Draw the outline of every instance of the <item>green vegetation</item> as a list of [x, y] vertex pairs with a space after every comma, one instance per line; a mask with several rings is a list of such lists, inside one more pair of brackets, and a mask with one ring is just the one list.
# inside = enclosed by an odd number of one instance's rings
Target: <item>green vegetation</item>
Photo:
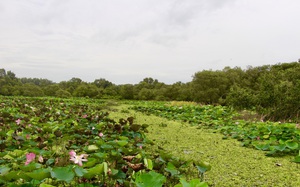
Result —
[[146, 187], [173, 186], [177, 187], [236, 186], [300, 186], [298, 167], [300, 160], [300, 129], [299, 122], [300, 100], [300, 63], [284, 63], [258, 67], [250, 67], [245, 70], [227, 67], [220, 71], [205, 70], [195, 73], [191, 82], [185, 83], [178, 82], [171, 85], [164, 84], [153, 78], [146, 78], [137, 84], [116, 85], [102, 78], [89, 83], [77, 78], [56, 83], [46, 79], [28, 78], [17, 78], [13, 72], [0, 69], [0, 185], [15, 187], [22, 186], [115, 186]]
[[244, 70], [238, 67], [231, 68], [226, 66], [223, 70], [214, 71], [210, 70], [205, 70], [195, 73], [192, 80], [186, 83], [179, 82], [169, 85], [152, 78], [145, 78], [137, 84], [132, 84], [116, 85], [105, 79], [101, 78], [89, 83], [83, 81], [79, 78], [73, 78], [68, 81], [63, 81], [56, 83], [46, 79], [30, 78], [17, 78], [13, 72], [0, 69], [0, 95], [9, 96], [29, 96], [33, 97], [40, 96], [48, 96], [64, 98], [83, 97], [102, 99], [106, 98], [136, 100], [176, 101], [192, 101], [203, 104], [220, 105], [233, 107], [238, 110], [249, 110], [257, 112], [263, 120], [299, 122], [300, 100], [300, 63], [296, 62], [290, 63], [281, 63], [274, 65], [267, 65], [256, 67], [249, 67]]
[[[300, 184], [299, 165], [293, 161], [295, 156], [290, 153], [279, 155], [266, 156], [266, 151], [244, 147], [243, 143], [231, 138], [224, 138], [223, 134], [213, 126], [209, 127], [208, 123], [204, 125], [200, 126], [192, 122], [192, 125], [179, 119], [173, 120], [166, 118], [162, 111], [160, 116], [148, 113], [143, 114], [127, 108], [137, 108], [155, 106], [162, 108], [174, 108], [171, 110], [176, 111], [175, 106], [185, 106], [181, 104], [195, 105], [192, 103], [182, 103], [178, 104], [171, 102], [166, 103], [160, 102], [126, 102], [126, 105], [121, 105], [116, 112], [113, 112], [109, 115], [114, 118], [134, 116], [138, 123], [144, 123], [149, 124], [148, 133], [146, 133], [147, 137], [153, 141], [158, 149], [163, 149], [172, 154], [178, 156], [184, 160], [197, 160], [210, 165], [212, 169], [204, 174], [204, 180], [211, 186], [221, 187], [226, 186], [299, 186]], [[195, 178], [196, 174], [191, 171], [187, 179]], [[227, 125], [218, 124], [222, 127], [226, 127]], [[216, 111], [221, 110], [217, 106]], [[203, 106], [206, 109], [211, 107]], [[205, 116], [208, 114], [204, 112], [203, 115]], [[224, 123], [221, 119], [220, 123]], [[233, 122], [236, 119], [232, 118]], [[122, 111], [123, 113], [117, 112]]]
[[123, 186], [198, 186], [202, 187], [209, 186], [300, 186], [298, 167], [299, 158], [299, 130], [297, 124], [287, 123], [283, 124], [267, 122], [260, 122], [241, 120], [239, 115], [233, 109], [223, 106], [201, 105], [191, 102], [146, 102], [134, 101], [118, 102], [106, 100], [14, 97], [1, 97], [0, 120], [0, 147], [1, 151], [0, 164], [0, 184], [7, 186]]
[[255, 148], [260, 150], [267, 151], [267, 155], [294, 155], [295, 157], [294, 162], [300, 162], [300, 129], [298, 125], [291, 123], [260, 122], [240, 120], [233, 120], [240, 115], [228, 107], [205, 105], [204, 106], [198, 105], [185, 105], [179, 106], [166, 103], [149, 102], [145, 103], [139, 103], [135, 102], [134, 106], [131, 108], [137, 111], [145, 113], [148, 115], [152, 114], [172, 120], [178, 120], [189, 123], [193, 125], [197, 125], [198, 127], [214, 129], [218, 132], [224, 134], [224, 139], [230, 137], [241, 141], [243, 146]]
[[[146, 138], [145, 133], [148, 124], [137, 124], [131, 116], [115, 120], [109, 117], [107, 103], [100, 100], [82, 99], [72, 100], [68, 99], [46, 98], [1, 97], [0, 120], [0, 147], [1, 151], [0, 164], [0, 185], [9, 186], [103, 186], [160, 186], [164, 185], [173, 186], [182, 183], [187, 183], [183, 177], [187, 175], [190, 168], [199, 168], [206, 169], [200, 161], [183, 161], [163, 151], [146, 152], [147, 147], [151, 147], [152, 141]], [[199, 186], [207, 186], [205, 182], [200, 182], [198, 178]], [[200, 171], [203, 176], [204, 171]]]

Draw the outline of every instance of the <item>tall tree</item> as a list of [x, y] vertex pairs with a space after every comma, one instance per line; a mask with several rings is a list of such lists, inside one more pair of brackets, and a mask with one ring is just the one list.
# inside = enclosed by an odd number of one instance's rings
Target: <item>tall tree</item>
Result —
[[226, 95], [229, 91], [229, 81], [224, 72], [220, 71], [219, 71], [206, 70], [199, 72], [194, 75], [191, 86], [192, 86], [192, 94], [194, 101], [210, 104], [218, 104], [220, 99], [225, 98]]
[[114, 84], [109, 81], [103, 78], [101, 78], [99, 79], [94, 80], [93, 84], [94, 84], [99, 88], [104, 88], [104, 89], [113, 85]]

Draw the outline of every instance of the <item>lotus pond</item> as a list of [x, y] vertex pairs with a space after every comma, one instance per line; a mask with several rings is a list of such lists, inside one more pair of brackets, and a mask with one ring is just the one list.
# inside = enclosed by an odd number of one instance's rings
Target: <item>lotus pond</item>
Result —
[[[207, 182], [202, 182], [205, 172], [210, 170], [210, 165], [199, 160], [185, 160], [171, 154], [163, 149], [153, 149], [155, 143], [146, 137], [148, 124], [136, 124], [133, 115], [125, 118], [114, 119], [109, 116], [108, 101], [84, 99], [33, 98], [15, 97], [0, 97], [0, 151], [0, 186], [38, 186], [42, 187], [61, 186], [137, 186], [141, 187], [168, 186], [207, 186]], [[186, 177], [191, 173], [198, 173], [194, 179]]]

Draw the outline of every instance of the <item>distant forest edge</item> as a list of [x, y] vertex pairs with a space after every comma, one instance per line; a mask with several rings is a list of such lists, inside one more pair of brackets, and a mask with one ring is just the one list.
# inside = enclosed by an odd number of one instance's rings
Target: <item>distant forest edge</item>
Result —
[[49, 96], [65, 98], [74, 97], [85, 97], [101, 99], [108, 98], [134, 100], [150, 100], [169, 101], [173, 100], [184, 101], [192, 101], [204, 104], [217, 104], [231, 106], [239, 110], [253, 110], [264, 116], [267, 120], [290, 120], [294, 122], [299, 122], [300, 100], [300, 63], [295, 62], [289, 63], [281, 63], [274, 65], [267, 65], [255, 67], [249, 67], [244, 70], [239, 67], [226, 67], [222, 70], [204, 70], [195, 73], [191, 81], [186, 83], [178, 82], [169, 85], [152, 78], [145, 78], [137, 84], [127, 84], [117, 85], [103, 78], [95, 79], [95, 82], [85, 82], [78, 78], [73, 78], [68, 81], [63, 81], [56, 83], [48, 79], [32, 78], [19, 78], [11, 71], [0, 69], [0, 95], [7, 96], [21, 96], [38, 97]]

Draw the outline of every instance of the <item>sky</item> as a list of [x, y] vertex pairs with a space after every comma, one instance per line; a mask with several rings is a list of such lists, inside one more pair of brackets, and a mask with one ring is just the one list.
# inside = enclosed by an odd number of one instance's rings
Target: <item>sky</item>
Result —
[[125, 0], [4, 0], [0, 0], [0, 68], [14, 72], [17, 77], [38, 78], [44, 78], [56, 82], [67, 81], [74, 77], [79, 78], [87, 82], [92, 82], [96, 79], [103, 78], [116, 84], [136, 84], [148, 76], [166, 84], [172, 84], [179, 81], [184, 82], [190, 82], [196, 72], [204, 70], [221, 70], [226, 66], [243, 68], [287, 62], [296, 62], [300, 57], [300, 0]]

